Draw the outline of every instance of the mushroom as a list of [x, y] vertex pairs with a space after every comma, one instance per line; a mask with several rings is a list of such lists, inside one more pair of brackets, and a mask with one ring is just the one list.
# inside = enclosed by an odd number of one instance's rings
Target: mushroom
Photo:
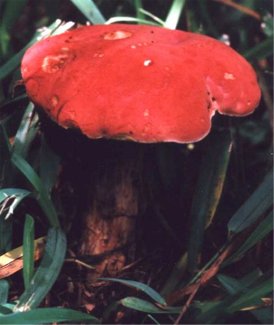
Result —
[[[248, 62], [230, 47], [212, 38], [199, 34], [142, 25], [113, 24], [81, 27], [41, 41], [29, 48], [23, 58], [21, 70], [27, 93], [33, 102], [43, 108], [52, 119], [64, 128], [75, 128], [92, 140], [100, 138], [127, 140], [144, 143], [168, 142], [189, 143], [203, 139], [210, 131], [212, 118], [217, 111], [222, 114], [237, 116], [244, 116], [253, 112], [260, 100], [260, 92], [254, 71]], [[102, 265], [98, 273], [107, 270], [111, 273], [123, 266], [126, 258], [121, 252], [117, 253], [117, 248], [126, 244], [134, 232], [134, 220], [127, 218], [128, 214], [138, 214], [138, 195], [136, 189], [132, 187], [130, 162], [118, 165], [119, 172], [110, 171], [106, 178], [102, 177], [97, 189], [110, 184], [101, 180], [114, 176], [114, 189], [107, 188], [104, 193], [114, 191], [116, 210], [112, 216], [103, 217], [94, 198], [92, 207], [86, 215], [84, 233], [80, 251], [85, 255], [97, 255], [110, 251], [115, 252]], [[124, 180], [117, 183], [117, 174]], [[105, 170], [111, 170], [108, 165]]]

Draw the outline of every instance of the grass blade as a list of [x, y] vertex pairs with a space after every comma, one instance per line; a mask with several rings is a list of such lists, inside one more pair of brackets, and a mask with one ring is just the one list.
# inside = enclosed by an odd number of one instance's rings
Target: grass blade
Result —
[[23, 200], [31, 194], [32, 193], [28, 191], [23, 189], [11, 188], [5, 188], [0, 190], [0, 215], [4, 216], [6, 220], [7, 219], [12, 215], [17, 207], [21, 202]]
[[6, 303], [8, 299], [9, 287], [9, 282], [3, 279], [1, 280], [0, 281], [0, 303], [1, 305]]
[[11, 220], [4, 220], [4, 218], [0, 217], [0, 254], [2, 254], [7, 251], [11, 248], [12, 240], [12, 224]]
[[24, 158], [26, 157], [27, 153], [32, 142], [34, 138], [38, 131], [38, 114], [34, 112], [34, 105], [31, 103], [29, 103], [24, 114], [19, 127], [16, 133], [13, 146], [12, 147], [12, 151], [21, 156]]
[[7, 54], [10, 41], [10, 33], [12, 28], [20, 15], [26, 4], [27, 0], [17, 0], [16, 5], [17, 6], [15, 6], [13, 1], [6, 1], [2, 19], [0, 27], [0, 36], [1, 34], [0, 41], [1, 50], [3, 57]]
[[165, 22], [164, 27], [171, 29], [176, 29], [177, 25], [185, 5], [185, 0], [173, 0], [173, 2], [170, 8], [167, 16]]
[[[241, 291], [235, 294], [228, 295], [225, 299], [218, 302], [212, 302], [204, 303], [202, 312], [199, 313], [195, 319], [195, 323], [199, 323], [203, 324], [205, 323], [212, 324], [219, 323], [218, 320], [219, 317], [223, 317], [225, 315], [232, 314], [243, 309], [262, 305], [262, 298], [265, 297], [272, 292], [273, 288], [273, 281], [272, 277], [263, 281], [259, 279], [257, 284], [254, 284], [252, 288], [248, 288], [242, 292]], [[233, 290], [238, 291], [234, 288], [237, 287], [234, 281], [234, 286]], [[231, 282], [230, 287], [231, 289]]]
[[151, 320], [152, 320], [153, 323], [160, 325], [162, 323], [160, 323], [151, 315], [147, 315], [147, 317]]
[[226, 275], [222, 274], [217, 275], [217, 277], [219, 281], [223, 286], [229, 294], [236, 294], [241, 291], [243, 291], [248, 287], [249, 287], [259, 279], [263, 274], [259, 269], [255, 269], [243, 277], [239, 279], [236, 279]]
[[231, 303], [227, 310], [228, 313], [233, 313], [244, 308], [252, 306], [254, 304], [261, 304], [262, 302], [261, 298], [262, 298], [271, 293], [273, 289], [273, 279], [271, 278], [266, 280], [258, 285], [248, 290], [241, 295]]
[[29, 215], [27, 215], [25, 221], [24, 227], [23, 242], [23, 272], [24, 286], [26, 290], [29, 286], [34, 272], [34, 251], [35, 247], [34, 242], [34, 222], [33, 218]]
[[220, 275], [217, 275], [217, 278], [221, 284], [229, 294], [233, 295], [246, 290], [246, 287], [239, 281], [231, 277], [222, 274], [218, 274]]
[[259, 323], [264, 324], [273, 324], [273, 311], [271, 307], [267, 307], [269, 308], [262, 308], [251, 311], [252, 314], [256, 317], [259, 322]]
[[118, 17], [113, 17], [109, 19], [104, 23], [106, 24], [110, 24], [122, 22], [134, 22], [134, 23], [150, 25], [154, 26], [158, 26], [160, 24], [147, 20], [140, 19], [138, 18], [130, 17], [120, 16], [116, 16]]
[[64, 234], [61, 229], [57, 228], [51, 228], [48, 233], [47, 240], [43, 257], [41, 262], [36, 272], [33, 277], [29, 286], [20, 297], [18, 302], [14, 310], [17, 311], [27, 311], [36, 307], [38, 307], [49, 291], [55, 282], [58, 276], [64, 261], [66, 250], [66, 238]]
[[8, 172], [10, 161], [9, 163], [10, 155], [10, 145], [9, 140], [7, 135], [6, 130], [2, 124], [0, 124], [0, 186], [5, 186], [6, 184], [6, 173]]
[[35, 42], [30, 42], [29, 44], [16, 54], [0, 67], [0, 81], [2, 80], [16, 69], [19, 65], [24, 54], [28, 47], [32, 45]]
[[143, 7], [142, 0], [134, 0], [134, 4], [136, 12], [136, 18], [141, 19], [139, 20], [144, 20], [145, 18], [145, 17], [142, 11], [141, 10]]
[[258, 60], [262, 59], [267, 58], [273, 55], [273, 38], [271, 37], [269, 37], [244, 53], [243, 54], [247, 60]]
[[250, 286], [263, 275], [262, 271], [258, 268], [256, 268], [251, 271], [251, 272], [247, 274], [243, 277], [241, 278], [241, 282], [245, 287], [249, 287]]
[[50, 26], [45, 29], [42, 29], [38, 31], [27, 45], [21, 50], [16, 54], [13, 56], [5, 63], [0, 67], [0, 81], [2, 80], [15, 70], [18, 66], [19, 67], [23, 56], [26, 50], [32, 45], [40, 39], [43, 38], [47, 37], [55, 30], [61, 25], [61, 20], [57, 19], [57, 20], [50, 25]]
[[1, 320], [1, 316], [4, 315], [10, 314], [12, 313], [12, 309], [6, 307], [2, 305], [0, 305], [0, 322]]
[[196, 9], [199, 14], [200, 14], [202, 19], [199, 19], [200, 23], [200, 27], [198, 28], [202, 28], [202, 31], [203, 33], [211, 35], [216, 38], [219, 38], [220, 34], [218, 30], [215, 25], [215, 21], [212, 17], [210, 13], [210, 2], [206, 1], [197, 1], [197, 7]]
[[45, 324], [52, 323], [67, 322], [82, 323], [82, 322], [90, 324], [98, 324], [100, 323], [98, 319], [91, 315], [65, 308], [37, 308], [37, 309], [25, 312], [19, 312], [7, 315], [1, 316], [0, 321], [1, 324]]
[[[145, 18], [146, 16], [150, 18], [151, 18], [152, 22], [155, 22], [155, 25], [159, 25], [163, 27], [165, 23], [164, 21], [155, 15], [148, 11], [142, 8], [141, 7], [140, 12], [142, 12], [144, 15]], [[149, 25], [149, 20], [148, 23]]]
[[70, 0], [82, 13], [91, 23], [96, 24], [103, 24], [105, 23], [105, 19], [98, 8], [92, 0]]
[[28, 163], [28, 162], [21, 157], [15, 153], [13, 153], [12, 158], [12, 162], [21, 172], [31, 184], [34, 188], [37, 193], [37, 200], [39, 203], [44, 212], [48, 219], [51, 226], [54, 227], [59, 227], [59, 222], [56, 210], [55, 209], [52, 202], [49, 197], [47, 192], [44, 187], [38, 175]]
[[[202, 247], [204, 233], [205, 227], [211, 223], [218, 205], [221, 196], [226, 174], [228, 164], [231, 150], [231, 142], [230, 135], [227, 133], [210, 136], [205, 144], [206, 151], [205, 152], [201, 162], [201, 168], [199, 172], [198, 180], [192, 203], [191, 214], [191, 218], [192, 222], [188, 247], [188, 268], [190, 272], [194, 272], [197, 266], [198, 257]], [[211, 164], [213, 160], [215, 164]]]
[[60, 156], [57, 155], [48, 144], [44, 136], [42, 136], [41, 141], [40, 153], [39, 158], [39, 174], [44, 187], [47, 193], [50, 193], [56, 182], [57, 177], [60, 170]]
[[127, 297], [119, 301], [123, 306], [128, 308], [146, 313], [153, 314], [176, 314], [180, 313], [181, 308], [175, 308], [171, 307], [163, 309], [162, 309], [158, 307], [152, 303], [145, 300], [134, 297]]
[[15, 7], [14, 4], [12, 1], [6, 1], [5, 7], [4, 9], [3, 16], [1, 24], [1, 30], [2, 28], [5, 29], [7, 31], [11, 31], [12, 28], [17, 21], [18, 17], [20, 17], [21, 13], [21, 12], [24, 8], [27, 2], [27, 0], [17, 0], [16, 5]]
[[157, 292], [153, 289], [147, 285], [143, 283], [131, 280], [118, 279], [114, 278], [101, 278], [101, 280], [115, 282], [120, 283], [125, 285], [136, 289], [141, 291], [145, 293], [156, 302], [164, 306], [166, 305], [166, 302], [164, 298]]
[[242, 231], [248, 227], [256, 221], [260, 217], [264, 215], [271, 207], [273, 203], [272, 185], [273, 183], [273, 175], [272, 171], [267, 174], [264, 180], [261, 184], [244, 204], [240, 208], [233, 216], [230, 220], [228, 224], [228, 228], [229, 232], [234, 233], [238, 233]]
[[178, 261], [173, 268], [171, 273], [162, 290], [161, 289], [161, 293], [164, 297], [165, 296], [172, 292], [178, 286], [185, 274], [185, 272], [187, 268], [187, 253], [184, 253], [180, 259]]
[[250, 235], [236, 252], [231, 256], [224, 262], [223, 266], [226, 266], [230, 264], [236, 260], [242, 257], [248, 250], [254, 246], [265, 237], [273, 230], [273, 212], [270, 212], [268, 215], [257, 227]]
[[[8, 217], [13, 214], [16, 208], [24, 198], [31, 194], [29, 192], [24, 190], [18, 189], [1, 189], [0, 192], [0, 254], [4, 253], [11, 249], [12, 239], [12, 221]], [[10, 161], [8, 155], [9, 146], [3, 142], [2, 147], [6, 147], [6, 151], [7, 157], [5, 157], [3, 172], [3, 178], [2, 183], [8, 183], [7, 177], [10, 177], [12, 173], [9, 171], [10, 167]], [[2, 129], [3, 130], [0, 124], [0, 134]], [[1, 150], [1, 140], [0, 142], [0, 152]], [[10, 173], [6, 176], [6, 172]]]

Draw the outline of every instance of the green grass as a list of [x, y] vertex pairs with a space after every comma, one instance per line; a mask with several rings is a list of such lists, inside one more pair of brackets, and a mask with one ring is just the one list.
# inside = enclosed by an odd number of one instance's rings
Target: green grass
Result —
[[[273, 189], [272, 154], [272, 100], [273, 10], [271, 1], [242, 0], [243, 6], [252, 10], [257, 18], [219, 1], [177, 0], [171, 1], [161, 0], [101, 1], [71, 0], [62, 5], [62, 1], [37, 1], [31, 6], [27, 1], [3, 0], [0, 4], [0, 250], [2, 254], [23, 245], [23, 271], [0, 280], [0, 323], [19, 324], [26, 321], [30, 324], [41, 324], [47, 322], [80, 322], [84, 323], [113, 322], [114, 316], [123, 313], [125, 320], [137, 323], [147, 322], [159, 324], [174, 323], [272, 323], [271, 296], [273, 285], [272, 273]], [[262, 92], [262, 100], [259, 107], [252, 116], [237, 120], [222, 117], [214, 119], [212, 135], [192, 147], [175, 145], [158, 152], [156, 180], [151, 176], [155, 191], [161, 197], [163, 205], [154, 208], [153, 213], [158, 218], [151, 231], [151, 237], [155, 228], [164, 234], [163, 247], [157, 242], [155, 251], [147, 249], [149, 264], [153, 264], [158, 253], [161, 252], [160, 265], [147, 276], [140, 276], [139, 269], [124, 274], [123, 278], [105, 278], [116, 293], [107, 306], [97, 308], [92, 316], [76, 304], [76, 299], [69, 299], [62, 293], [67, 290], [65, 274], [71, 270], [64, 263], [68, 249], [75, 247], [66, 239], [70, 221], [60, 193], [56, 189], [64, 156], [51, 147], [44, 133], [43, 123], [34, 106], [28, 99], [22, 86], [15, 86], [20, 77], [20, 62], [27, 48], [40, 38], [70, 27], [70, 25], [61, 26], [61, 22], [58, 18], [84, 24], [87, 20], [94, 25], [119, 21], [149, 24], [181, 29], [205, 34], [221, 39], [224, 34], [228, 34], [232, 46], [251, 62], [259, 75]], [[187, 218], [187, 222], [172, 223], [169, 219], [172, 209], [172, 198], [166, 198], [166, 192], [174, 189], [174, 196], [185, 204], [180, 213], [181, 218]], [[34, 241], [43, 234], [47, 239], [41, 261], [34, 263]], [[41, 26], [47, 26], [47, 30], [40, 30]], [[69, 198], [69, 204], [73, 207], [73, 200]], [[76, 285], [78, 278], [71, 282]]]

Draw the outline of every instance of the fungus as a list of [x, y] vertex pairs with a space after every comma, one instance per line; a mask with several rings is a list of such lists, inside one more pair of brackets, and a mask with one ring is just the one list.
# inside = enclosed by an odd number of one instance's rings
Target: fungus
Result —
[[[210, 131], [212, 118], [216, 112], [227, 115], [244, 116], [253, 112], [260, 99], [260, 92], [254, 71], [248, 62], [230, 47], [207, 36], [181, 31], [148, 26], [119, 24], [81, 27], [40, 41], [28, 49], [22, 61], [22, 75], [28, 95], [34, 103], [43, 108], [52, 119], [64, 128], [77, 128], [87, 137], [93, 139], [101, 138], [127, 140], [144, 143], [168, 142], [191, 143], [203, 139]], [[97, 254], [116, 249], [117, 243], [113, 238], [120, 238], [119, 246], [126, 244], [133, 230], [134, 222], [130, 221], [129, 225], [125, 227], [128, 212], [124, 205], [129, 204], [131, 213], [136, 213], [137, 198], [130, 188], [130, 172], [126, 172], [124, 186], [116, 184], [115, 195], [116, 213], [120, 218], [104, 218], [89, 215], [95, 221], [85, 221], [92, 229], [92, 233], [85, 230], [84, 242], [82, 251], [86, 254]], [[124, 255], [116, 256], [116, 262], [110, 261], [104, 264], [104, 271], [112, 263], [118, 270], [124, 263]], [[122, 198], [126, 186], [128, 194]], [[99, 240], [97, 235], [103, 232]]]
[[[45, 109], [53, 120], [65, 128], [75, 125], [82, 133], [91, 138], [105, 137], [110, 138], [129, 139], [139, 142], [177, 142], [184, 143], [198, 141], [205, 137], [210, 130], [212, 117], [216, 111], [222, 114], [241, 116], [251, 113], [257, 105], [260, 97], [260, 91], [257, 84], [255, 73], [247, 61], [227, 45], [206, 36], [180, 31], [173, 31], [159, 27], [126, 25], [99, 25], [83, 27], [40, 41], [27, 51], [22, 62], [22, 74], [28, 94], [34, 102]], [[149, 116], [143, 113], [149, 111]]]

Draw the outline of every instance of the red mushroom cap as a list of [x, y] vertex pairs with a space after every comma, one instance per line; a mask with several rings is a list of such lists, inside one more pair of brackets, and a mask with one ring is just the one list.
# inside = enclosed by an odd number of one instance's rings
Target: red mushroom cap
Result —
[[203, 35], [148, 26], [119, 24], [113, 25], [99, 25], [82, 27], [38, 42], [27, 51], [22, 61], [22, 74], [28, 95], [37, 104], [43, 107], [52, 118], [64, 127], [75, 127], [90, 138], [98, 138], [103, 137], [135, 140], [141, 142], [165, 142], [170, 141], [184, 143], [198, 141], [207, 135], [210, 130], [212, 117], [216, 110], [223, 114], [243, 116], [251, 113], [259, 103], [260, 92], [253, 69], [245, 59], [225, 44]]

